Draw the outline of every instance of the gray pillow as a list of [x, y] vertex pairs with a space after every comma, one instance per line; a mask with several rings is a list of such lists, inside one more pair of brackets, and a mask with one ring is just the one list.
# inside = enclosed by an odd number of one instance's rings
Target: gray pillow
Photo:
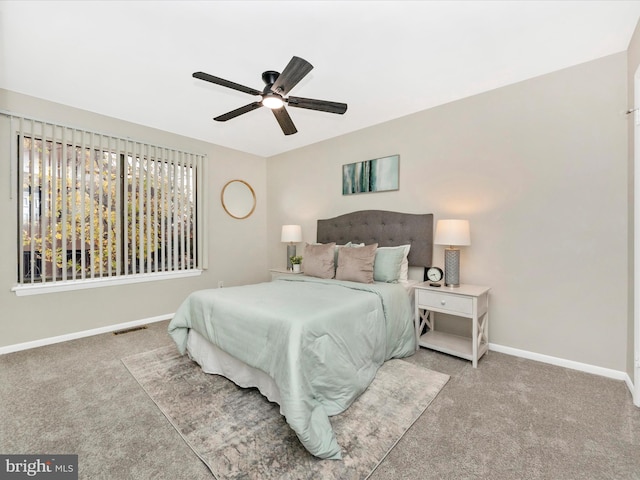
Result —
[[374, 283], [373, 271], [375, 256], [378, 243], [358, 248], [347, 248], [341, 249], [338, 259], [338, 267], [336, 271], [336, 279], [365, 283]]
[[324, 244], [311, 244], [307, 243], [305, 246], [302, 264], [302, 268], [305, 275], [329, 279], [334, 278], [335, 272], [334, 260], [335, 250], [335, 242]]
[[337, 267], [338, 263], [338, 258], [340, 249], [344, 248], [348, 248], [351, 247], [351, 242], [348, 242], [344, 245], [335, 245], [334, 264], [335, 267]]

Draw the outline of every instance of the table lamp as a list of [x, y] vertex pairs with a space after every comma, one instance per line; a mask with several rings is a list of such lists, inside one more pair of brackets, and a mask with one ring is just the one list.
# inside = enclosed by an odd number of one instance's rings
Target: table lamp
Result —
[[460, 254], [460, 250], [453, 247], [458, 246], [466, 246], [470, 245], [470, 232], [468, 220], [445, 219], [437, 221], [434, 243], [440, 245], [449, 245], [445, 250], [445, 286], [458, 287], [460, 284], [459, 276]]
[[301, 229], [301, 225], [283, 225], [281, 235], [281, 242], [288, 242], [287, 249], [287, 270], [292, 270], [291, 257], [296, 255], [296, 246], [293, 244], [302, 241]]

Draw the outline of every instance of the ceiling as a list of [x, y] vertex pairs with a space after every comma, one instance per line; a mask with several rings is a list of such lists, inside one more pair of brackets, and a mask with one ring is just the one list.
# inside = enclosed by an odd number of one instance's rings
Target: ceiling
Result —
[[[640, 16], [640, 1], [240, 1], [20, 1], [0, 1], [0, 87], [262, 156], [267, 157], [499, 87], [625, 50]], [[192, 78], [192, 72], [203, 71], [262, 91], [261, 73], [266, 70], [281, 71], [294, 54], [309, 61], [315, 68], [291, 91], [290, 95], [348, 103], [347, 113], [339, 115], [296, 108], [288, 109], [299, 133], [285, 137], [269, 109], [264, 107], [223, 123], [211, 119], [260, 98]]]

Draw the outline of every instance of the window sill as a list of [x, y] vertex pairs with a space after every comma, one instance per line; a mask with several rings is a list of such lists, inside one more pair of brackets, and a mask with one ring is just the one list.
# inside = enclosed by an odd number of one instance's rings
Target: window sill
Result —
[[16, 285], [11, 290], [18, 296], [34, 295], [86, 289], [146, 282], [199, 276], [203, 273], [201, 269], [187, 271], [140, 274], [116, 277], [100, 278], [80, 280], [64, 281], [53, 281], [43, 284], [38, 283], [23, 285]]

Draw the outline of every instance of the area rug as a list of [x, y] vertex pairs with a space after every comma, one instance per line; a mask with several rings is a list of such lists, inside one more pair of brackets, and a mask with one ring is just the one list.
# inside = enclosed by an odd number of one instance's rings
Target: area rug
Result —
[[428, 406], [449, 379], [448, 375], [432, 371], [401, 360], [390, 360], [381, 367], [369, 388], [343, 413], [330, 419], [342, 450], [343, 460], [321, 460], [308, 453], [301, 444], [280, 413], [278, 405], [270, 402], [255, 389], [243, 389], [221, 376], [206, 374], [186, 356], [180, 356], [174, 346], [168, 346], [122, 359], [125, 366], [188, 444], [218, 479], [257, 479], [264, 480], [287, 479], [323, 479], [358, 480], [367, 478]]

